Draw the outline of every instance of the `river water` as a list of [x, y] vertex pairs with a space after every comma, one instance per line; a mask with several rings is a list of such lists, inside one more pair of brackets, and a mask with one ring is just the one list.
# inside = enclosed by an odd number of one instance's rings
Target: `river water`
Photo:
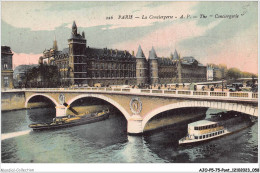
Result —
[[[56, 130], [36, 132], [32, 131], [28, 128], [28, 124], [36, 122], [42, 122], [51, 121], [55, 113], [55, 109], [45, 108], [37, 108], [37, 109], [2, 112], [1, 132], [2, 136], [1, 146], [2, 158], [2, 163], [119, 163], [123, 162], [148, 163], [234, 163], [256, 163], [258, 160], [258, 124], [257, 122], [252, 126], [237, 133], [207, 142], [203, 144], [186, 147], [178, 146], [178, 140], [186, 134], [186, 129], [175, 127], [161, 131], [154, 132], [143, 136], [128, 136], [126, 132], [126, 121], [122, 115], [118, 114], [111, 115], [109, 119], [91, 124], [89, 124]], [[207, 116], [211, 113], [219, 111], [210, 109], [207, 112]]]

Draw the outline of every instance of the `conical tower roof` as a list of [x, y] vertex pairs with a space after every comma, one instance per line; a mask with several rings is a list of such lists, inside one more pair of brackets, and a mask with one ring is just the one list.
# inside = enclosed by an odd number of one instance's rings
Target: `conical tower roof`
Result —
[[73, 28], [77, 28], [75, 21], [73, 21], [72, 29]]
[[150, 52], [149, 50], [149, 55], [148, 59], [157, 59], [157, 56], [155, 51], [153, 47], [152, 48]]
[[54, 37], [53, 48], [54, 50], [58, 51], [58, 47], [56, 39], [56, 35], [54, 33]]
[[173, 59], [171, 60], [178, 60], [179, 58], [178, 54], [176, 50], [176, 48], [173, 56]]
[[136, 56], [136, 58], [145, 58], [145, 56], [140, 45], [139, 44], [138, 50]]

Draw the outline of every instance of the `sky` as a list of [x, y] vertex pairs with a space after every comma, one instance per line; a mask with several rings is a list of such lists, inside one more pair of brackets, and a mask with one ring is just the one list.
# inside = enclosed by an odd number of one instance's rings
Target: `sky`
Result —
[[[156, 52], [159, 57], [169, 57], [176, 49], [181, 57], [188, 56], [192, 56], [205, 65], [209, 63], [222, 64], [226, 64], [228, 68], [235, 67], [247, 72], [258, 73], [258, 6], [257, 1], [253, 2], [197, 2], [119, 2], [36, 2], [8, 2], [2, 2], [1, 29], [1, 37], [2, 45], [10, 46], [14, 54], [13, 58], [14, 66], [25, 64], [33, 64], [38, 63], [38, 60], [44, 50], [52, 47], [54, 39], [56, 38], [60, 50], [69, 46], [67, 40], [71, 33], [71, 27], [74, 20], [77, 24], [79, 33], [84, 31], [87, 39], [87, 46], [92, 47], [125, 50], [136, 53], [140, 44], [147, 59], [152, 46], [155, 48]], [[152, 16], [160, 16], [173, 16], [173, 18], [161, 19], [149, 18]], [[120, 15], [132, 15], [133, 19], [118, 19]], [[219, 18], [219, 16], [226, 16], [228, 15], [236, 15], [236, 18]], [[201, 18], [202, 13], [207, 17]], [[106, 18], [113, 16], [113, 19]]]

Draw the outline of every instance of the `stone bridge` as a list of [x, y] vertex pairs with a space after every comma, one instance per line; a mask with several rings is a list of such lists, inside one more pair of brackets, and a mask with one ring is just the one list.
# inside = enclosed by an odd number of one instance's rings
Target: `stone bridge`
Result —
[[103, 100], [111, 104], [119, 110], [125, 117], [127, 121], [127, 129], [128, 133], [137, 134], [142, 133], [147, 122], [152, 118], [162, 112], [179, 108], [202, 107], [220, 109], [231, 110], [247, 114], [254, 116], [258, 116], [258, 93], [244, 92], [221, 92], [201, 91], [179, 90], [164, 90], [142, 89], [116, 88], [91, 88], [85, 88], [71, 89], [67, 88], [29, 89], [24, 89], [25, 95], [25, 108], [32, 97], [39, 96], [43, 96], [48, 98], [56, 105], [56, 116], [65, 116], [68, 108], [63, 105], [64, 102], [69, 105], [78, 99], [91, 97]]

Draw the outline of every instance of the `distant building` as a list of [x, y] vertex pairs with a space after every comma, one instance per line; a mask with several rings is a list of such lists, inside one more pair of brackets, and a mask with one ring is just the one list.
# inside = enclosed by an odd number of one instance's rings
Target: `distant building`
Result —
[[208, 67], [207, 65], [207, 81], [213, 81], [214, 77], [214, 72], [212, 71], [214, 71], [213, 67], [209, 65]]
[[15, 87], [13, 85], [13, 62], [12, 57], [13, 59], [13, 54], [10, 47], [6, 46], [1, 46], [1, 84], [2, 82], [1, 87], [4, 88], [11, 88]]
[[207, 79], [207, 67], [198, 62], [194, 57], [184, 57], [177, 61], [178, 77], [179, 82], [184, 82], [182, 83], [189, 82], [193, 82], [206, 81]]
[[68, 41], [69, 47], [64, 49], [61, 51], [58, 50], [57, 41], [55, 40], [52, 48], [43, 52], [43, 56], [39, 58], [39, 63], [47, 63], [56, 65], [59, 70], [61, 82], [61, 85], [66, 86], [75, 85], [73, 84], [94, 86], [96, 84], [102, 84], [103, 86], [110, 85], [144, 85], [148, 84], [152, 85], [157, 84], [164, 84], [176, 82], [206, 81], [206, 67], [201, 64], [195, 59], [192, 57], [188, 57], [180, 58], [175, 50], [174, 54], [167, 58], [158, 57], [153, 46], [147, 60], [140, 46], [139, 45], [136, 57], [133, 51], [131, 55], [127, 50], [114, 50], [105, 48], [101, 49], [97, 48], [92, 48], [88, 46], [84, 31], [83, 30], [82, 34], [78, 33], [76, 23], [73, 22], [71, 35]]

